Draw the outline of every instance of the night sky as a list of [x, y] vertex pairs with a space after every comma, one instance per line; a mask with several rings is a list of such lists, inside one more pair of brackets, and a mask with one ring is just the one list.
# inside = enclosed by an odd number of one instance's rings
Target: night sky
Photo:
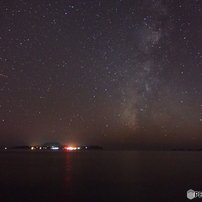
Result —
[[0, 2], [0, 145], [34, 145], [52, 141], [70, 145], [98, 145], [108, 148], [173, 148], [177, 147], [202, 148], [202, 13], [200, 0], [85, 0], [9, 0]]

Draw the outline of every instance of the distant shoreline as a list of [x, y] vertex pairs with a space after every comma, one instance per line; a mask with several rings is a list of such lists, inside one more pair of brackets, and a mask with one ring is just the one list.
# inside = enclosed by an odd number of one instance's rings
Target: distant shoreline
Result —
[[58, 151], [66, 150], [70, 151], [77, 150], [101, 150], [104, 148], [100, 146], [91, 145], [87, 146], [73, 146], [75, 147], [71, 146], [57, 145], [42, 145], [40, 146], [16, 146], [8, 147], [4, 147], [4, 150], [44, 150], [42, 151], [47, 150], [60, 150]]
[[18, 147], [2, 147], [1, 146], [0, 151], [75, 151], [90, 151], [94, 150], [103, 151], [120, 151], [127, 152], [131, 151], [144, 152], [153, 152], [157, 151], [164, 152], [174, 152], [179, 151], [179, 152], [183, 151], [187, 152], [187, 151], [191, 152], [194, 151], [198, 151], [198, 152], [202, 151], [202, 149], [109, 149], [105, 149], [102, 147], [97, 146], [95, 147], [84, 147], [80, 149], [74, 149], [68, 150], [63, 148], [55, 149], [47, 148], [49, 149], [38, 149], [40, 148], [34, 149], [32, 150], [31, 147], [22, 148], [21, 146], [16, 146]]

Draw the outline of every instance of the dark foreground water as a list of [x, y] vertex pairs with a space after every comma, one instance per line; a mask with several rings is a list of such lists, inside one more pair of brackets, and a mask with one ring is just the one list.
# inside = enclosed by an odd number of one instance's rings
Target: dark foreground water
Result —
[[186, 193], [188, 189], [198, 190], [202, 191], [202, 152], [187, 152], [143, 151], [81, 151], [77, 152], [43, 151], [2, 151], [0, 154], [0, 202], [10, 202], [53, 201], [57, 202], [64, 201], [104, 201], [189, 201], [186, 197]]

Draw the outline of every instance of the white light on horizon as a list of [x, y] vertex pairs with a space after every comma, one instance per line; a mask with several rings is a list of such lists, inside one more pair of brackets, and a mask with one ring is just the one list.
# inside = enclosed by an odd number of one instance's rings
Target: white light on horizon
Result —
[[58, 147], [51, 147], [52, 150], [58, 150], [60, 148]]

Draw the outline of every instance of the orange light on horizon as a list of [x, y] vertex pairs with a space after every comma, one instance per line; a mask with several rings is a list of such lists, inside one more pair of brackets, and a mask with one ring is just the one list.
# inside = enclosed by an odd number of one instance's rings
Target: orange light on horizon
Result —
[[66, 150], [70, 150], [70, 151], [78, 149], [75, 147], [65, 147]]

